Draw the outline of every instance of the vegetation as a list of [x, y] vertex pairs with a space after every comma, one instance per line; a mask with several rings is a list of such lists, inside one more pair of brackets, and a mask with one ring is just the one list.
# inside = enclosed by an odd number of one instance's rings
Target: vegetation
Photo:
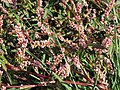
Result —
[[15, 90], [19, 89], [28, 90], [120, 90], [120, 3], [113, 0], [51, 0], [0, 0], [0, 84], [1, 90]]

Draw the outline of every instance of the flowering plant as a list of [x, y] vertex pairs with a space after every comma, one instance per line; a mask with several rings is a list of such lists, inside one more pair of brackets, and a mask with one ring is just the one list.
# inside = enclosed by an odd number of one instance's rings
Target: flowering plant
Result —
[[74, 90], [84, 89], [87, 90], [93, 90], [97, 89], [104, 90], [108, 90], [111, 88], [114, 90], [118, 90], [120, 83], [119, 84], [120, 76], [119, 66], [120, 62], [120, 23], [120, 14], [119, 3], [114, 0], [101, 1], [101, 0], [48, 0], [1, 0], [0, 3], [0, 56], [0, 85], [3, 90], [11, 88], [15, 88], [24, 89], [28, 88], [37, 89], [58, 89], [65, 90], [63, 89]]

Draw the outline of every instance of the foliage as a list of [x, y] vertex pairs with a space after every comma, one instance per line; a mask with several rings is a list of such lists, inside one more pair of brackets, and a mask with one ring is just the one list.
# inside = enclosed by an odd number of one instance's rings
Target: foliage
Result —
[[120, 90], [120, 23], [120, 4], [114, 0], [105, 0], [107, 1], [99, 0], [39, 0], [1, 0], [0, 3], [0, 65], [0, 85], [3, 90], [7, 89], [10, 90], [19, 89], [30, 90], [34, 89], [39, 90], [75, 90], [94, 90], [98, 89], [103, 90]]

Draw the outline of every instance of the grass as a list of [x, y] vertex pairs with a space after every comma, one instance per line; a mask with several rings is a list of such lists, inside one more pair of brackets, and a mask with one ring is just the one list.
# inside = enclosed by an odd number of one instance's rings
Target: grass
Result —
[[64, 1], [59, 0], [53, 1], [55, 0], [21, 0], [14, 1], [8, 0], [9, 1], [1, 0], [0, 3], [0, 56], [0, 85], [1, 89], [14, 90], [20, 89], [25, 90], [72, 90], [98, 90], [96, 89], [105, 90], [120, 90], [120, 23], [120, 5], [118, 1], [114, 3], [114, 0], [101, 1], [87, 0], [68, 0]]

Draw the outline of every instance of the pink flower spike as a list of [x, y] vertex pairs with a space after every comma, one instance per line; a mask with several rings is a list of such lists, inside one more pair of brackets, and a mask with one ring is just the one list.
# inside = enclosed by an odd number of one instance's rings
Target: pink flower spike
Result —
[[105, 46], [103, 47], [108, 48], [112, 43], [112, 37], [108, 38], [107, 36], [102, 42], [102, 46]]
[[2, 38], [0, 38], [0, 44], [4, 44], [2, 43], [4, 42]]
[[17, 53], [18, 56], [22, 58], [26, 57], [25, 56], [25, 52], [20, 49], [22, 48], [18, 48]]

